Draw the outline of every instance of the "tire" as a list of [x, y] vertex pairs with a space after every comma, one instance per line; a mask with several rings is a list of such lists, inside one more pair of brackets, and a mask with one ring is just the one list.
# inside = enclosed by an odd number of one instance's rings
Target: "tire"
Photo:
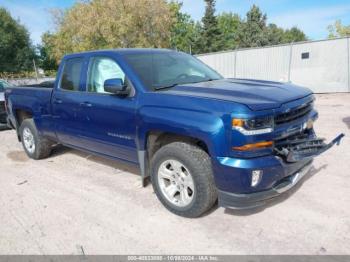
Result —
[[[217, 199], [217, 191], [215, 186], [210, 158], [206, 152], [199, 147], [195, 145], [183, 142], [174, 142], [164, 146], [157, 151], [154, 155], [151, 162], [151, 179], [154, 190], [158, 198], [161, 202], [168, 210], [177, 215], [190, 218], [198, 217], [212, 208]], [[175, 190], [179, 190], [172, 198], [171, 196]], [[173, 174], [172, 178], [168, 179], [169, 174]], [[176, 174], [178, 169], [181, 174]], [[182, 165], [179, 169], [179, 164]], [[183, 184], [180, 183], [184, 180]]]
[[[23, 147], [27, 155], [31, 158], [37, 160], [46, 158], [50, 155], [52, 143], [47, 139], [39, 135], [33, 119], [25, 119], [21, 124], [19, 131]], [[32, 145], [31, 147], [29, 146]]]

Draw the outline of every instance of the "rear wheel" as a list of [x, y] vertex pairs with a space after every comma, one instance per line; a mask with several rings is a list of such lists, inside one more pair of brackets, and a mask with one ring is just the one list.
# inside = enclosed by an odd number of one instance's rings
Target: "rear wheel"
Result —
[[36, 160], [45, 158], [49, 156], [51, 152], [51, 148], [52, 144], [49, 140], [39, 135], [33, 119], [25, 119], [21, 124], [19, 132], [20, 134], [23, 147], [27, 155], [31, 158], [36, 159]]
[[175, 214], [186, 217], [198, 217], [211, 208], [217, 199], [217, 193], [214, 182], [210, 159], [207, 153], [197, 146], [182, 142], [173, 142], [163, 147], [156, 152], [152, 160], [151, 167], [151, 174], [152, 184], [156, 194], [159, 199], [166, 208]]

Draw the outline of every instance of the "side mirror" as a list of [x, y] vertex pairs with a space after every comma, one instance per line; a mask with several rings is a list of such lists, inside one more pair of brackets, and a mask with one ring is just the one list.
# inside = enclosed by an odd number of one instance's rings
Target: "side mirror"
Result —
[[104, 91], [107, 92], [118, 95], [126, 95], [129, 93], [127, 89], [127, 87], [124, 83], [122, 79], [118, 78], [114, 78], [116, 79], [109, 79], [105, 80], [104, 85]]

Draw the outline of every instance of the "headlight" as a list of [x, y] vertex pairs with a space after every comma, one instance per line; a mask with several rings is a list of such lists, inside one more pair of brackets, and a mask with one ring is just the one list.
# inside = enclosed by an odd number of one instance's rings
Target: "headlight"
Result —
[[268, 133], [273, 132], [274, 120], [272, 116], [270, 117], [265, 117], [249, 119], [238, 119], [236, 118], [232, 119], [232, 128], [237, 130], [243, 134], [246, 135], [254, 135]]

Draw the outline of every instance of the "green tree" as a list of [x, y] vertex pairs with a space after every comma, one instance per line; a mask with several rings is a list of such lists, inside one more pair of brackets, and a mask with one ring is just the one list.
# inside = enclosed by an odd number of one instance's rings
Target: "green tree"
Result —
[[195, 22], [191, 19], [190, 15], [181, 12], [182, 3], [171, 2], [171, 9], [173, 14], [174, 20], [171, 31], [171, 47], [178, 50], [190, 53], [197, 53], [198, 51], [197, 44], [199, 40], [200, 29]]
[[241, 20], [238, 14], [234, 14], [230, 12], [225, 14], [225, 12], [217, 16], [218, 24], [218, 26], [221, 33], [221, 40], [220, 38], [221, 43], [220, 46], [221, 46], [223, 50], [227, 50], [234, 49], [238, 46], [238, 37], [239, 39], [238, 32], [239, 28], [241, 25]]
[[24, 26], [17, 21], [11, 17], [10, 13], [4, 8], [0, 8], [0, 72], [16, 72], [23, 71], [32, 70], [33, 66], [32, 60], [35, 58], [35, 52], [30, 40], [28, 32]]
[[202, 25], [199, 21], [195, 23], [195, 30], [194, 44], [192, 50], [192, 54], [198, 54], [203, 53], [202, 35]]
[[283, 38], [282, 43], [288, 43], [304, 41], [308, 40], [304, 32], [299, 29], [296, 27], [292, 27], [291, 29], [287, 29], [284, 33], [284, 34]]
[[58, 64], [56, 60], [53, 56], [53, 37], [54, 37], [51, 33], [47, 32], [42, 35], [41, 39], [42, 43], [37, 48], [39, 52], [39, 58], [38, 56], [39, 63], [39, 67], [45, 70], [57, 70], [58, 66]]
[[203, 18], [202, 19], [202, 26], [200, 42], [201, 45], [200, 48], [202, 52], [211, 52], [220, 51], [222, 48], [220, 38], [221, 40], [221, 33], [219, 28], [218, 25], [217, 17], [215, 15], [215, 5], [216, 1], [214, 0], [205, 0], [206, 4], [205, 14]]
[[63, 55], [70, 52], [76, 52], [93, 49], [112, 48], [149, 47], [170, 47], [171, 31], [174, 19], [170, 4], [165, 0], [92, 0], [77, 2], [73, 7], [62, 12], [56, 12], [54, 17], [56, 22], [57, 31], [52, 38], [53, 55], [57, 60]]
[[266, 14], [263, 14], [257, 5], [253, 5], [247, 14], [245, 19], [238, 28], [238, 33], [239, 37], [238, 42], [240, 47], [259, 47], [267, 45], [276, 45], [284, 43], [298, 42], [307, 40], [305, 33], [296, 27], [285, 30], [272, 23], [267, 26], [266, 24], [267, 18]]
[[272, 23], [268, 25], [266, 32], [267, 32], [267, 36], [268, 44], [271, 45], [276, 45], [280, 44], [284, 42], [285, 31], [281, 28], [279, 27], [275, 24]]
[[350, 25], [346, 26], [342, 24], [341, 20], [337, 20], [333, 25], [329, 25], [327, 29], [328, 29], [329, 33], [329, 34], [328, 38], [345, 37], [346, 37], [350, 36]]
[[254, 4], [248, 12], [247, 12], [245, 21], [242, 24], [239, 29], [238, 36], [239, 34], [239, 47], [258, 47], [263, 46], [268, 44], [267, 28], [266, 23], [267, 18], [266, 14], [263, 14], [259, 8]]

